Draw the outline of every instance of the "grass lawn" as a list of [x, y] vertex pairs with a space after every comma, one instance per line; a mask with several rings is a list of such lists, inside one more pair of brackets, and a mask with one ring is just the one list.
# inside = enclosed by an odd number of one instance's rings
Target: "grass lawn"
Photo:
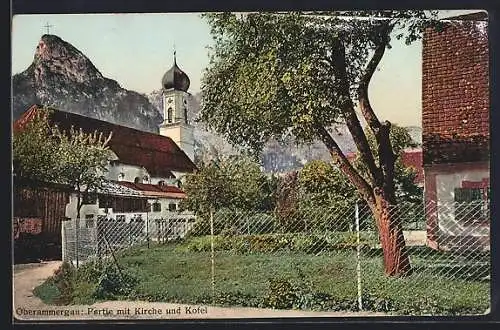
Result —
[[[357, 309], [356, 251], [352, 250], [331, 251], [316, 255], [299, 252], [284, 251], [244, 254], [226, 251], [216, 251], [214, 264], [216, 300], [212, 301], [212, 289], [211, 256], [210, 252], [192, 252], [179, 250], [175, 245], [154, 245], [149, 248], [141, 246], [117, 254], [120, 266], [139, 280], [132, 295], [127, 299], [145, 299], [151, 301], [194, 303], [214, 303], [215, 305], [269, 307], [261, 304], [264, 298], [276, 293], [270, 292], [270, 280], [284, 278], [299, 291], [326, 295], [330, 298], [311, 298], [315, 303], [311, 309], [336, 310]], [[427, 267], [439, 258], [434, 254], [416, 249], [410, 251], [412, 255], [412, 263], [415, 270], [410, 276], [398, 279], [384, 277], [382, 270], [382, 257], [378, 255], [366, 256], [362, 257], [362, 290], [365, 310], [390, 311], [402, 314], [473, 314], [482, 313], [489, 307], [490, 295], [490, 282], [477, 279], [462, 279], [459, 272], [452, 277], [449, 269], [444, 271]], [[89, 301], [89, 290], [78, 292], [75, 301]], [[46, 288], [38, 292], [48, 292], [52, 296], [54, 291]], [[330, 299], [328, 304], [322, 302], [317, 299]], [[87, 287], [79, 283], [76, 287]]]
[[[348, 300], [355, 301], [357, 296], [356, 253], [351, 250], [341, 250], [315, 255], [288, 251], [268, 253], [236, 254], [232, 252], [215, 251], [215, 290], [225, 295], [236, 295], [244, 297], [262, 297], [269, 293], [269, 279], [285, 278], [300, 289], [328, 294], [340, 301]], [[427, 268], [428, 264], [439, 258], [435, 254], [414, 249], [412, 257], [414, 273], [406, 278], [397, 279], [384, 277], [382, 270], [382, 258], [378, 255], [363, 257], [361, 261], [362, 273], [361, 285], [363, 294], [383, 300], [389, 300], [400, 306], [420, 305], [429, 309], [468, 312], [483, 312], [489, 307], [490, 295], [490, 283], [478, 280], [462, 279], [460, 272]], [[212, 292], [211, 260], [209, 252], [181, 252], [173, 246], [155, 246], [150, 249], [143, 247], [133, 249], [119, 254], [119, 262], [123, 267], [129, 269], [141, 279], [136, 290], [140, 295], [155, 300], [187, 302], [198, 302], [202, 299], [210, 299]], [[444, 262], [441, 254], [440, 262]]]

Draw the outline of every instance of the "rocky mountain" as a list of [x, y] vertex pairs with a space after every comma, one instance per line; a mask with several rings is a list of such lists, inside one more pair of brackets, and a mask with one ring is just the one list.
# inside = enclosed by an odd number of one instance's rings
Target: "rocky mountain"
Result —
[[36, 48], [33, 62], [26, 70], [13, 76], [12, 82], [13, 92], [13, 120], [17, 119], [31, 104], [40, 104], [52, 106], [65, 111], [72, 112], [87, 116], [146, 131], [157, 132], [158, 126], [162, 121], [162, 117], [157, 107], [151, 104], [145, 95], [122, 88], [116, 81], [104, 77], [88, 58], [81, 52], [69, 43], [54, 35], [43, 35]]
[[412, 139], [420, 145], [422, 144], [422, 129], [421, 127], [413, 126], [407, 126], [408, 133], [409, 133]]

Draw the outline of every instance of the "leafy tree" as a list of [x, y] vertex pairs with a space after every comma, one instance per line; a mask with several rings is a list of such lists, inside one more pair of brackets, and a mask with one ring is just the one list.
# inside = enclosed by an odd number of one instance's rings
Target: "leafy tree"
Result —
[[299, 206], [303, 218], [310, 217], [315, 220], [317, 227], [321, 229], [342, 230], [346, 230], [350, 228], [354, 222], [353, 216], [354, 204], [360, 201], [360, 197], [355, 188], [349, 181], [341, 171], [330, 163], [320, 160], [314, 160], [309, 162], [301, 169], [299, 177], [299, 188], [301, 196]]
[[259, 165], [245, 157], [236, 156], [226, 159], [222, 159], [215, 160], [207, 164], [200, 164], [197, 172], [186, 176], [186, 180], [183, 186], [184, 191], [186, 192], [187, 198], [181, 202], [182, 209], [189, 209], [194, 211], [198, 214], [205, 215], [212, 209], [219, 210], [217, 209], [227, 208], [247, 210], [259, 210], [266, 211], [271, 210], [274, 206], [274, 197], [273, 192], [275, 191], [276, 181], [273, 177], [268, 177], [260, 171]]
[[[384, 255], [384, 272], [391, 276], [403, 275], [411, 270], [401, 225], [389, 214], [390, 205], [396, 203], [394, 176], [395, 154], [389, 138], [391, 124], [378, 118], [371, 106], [368, 93], [369, 83], [386, 50], [393, 39], [404, 39], [407, 44], [419, 38], [421, 30], [437, 16], [435, 12], [425, 13], [421, 11], [355, 11], [336, 13], [290, 13], [285, 15], [272, 13], [251, 13], [243, 14], [221, 13], [204, 15], [211, 27], [211, 33], [215, 41], [210, 62], [202, 80], [202, 105], [200, 118], [210, 128], [223, 135], [233, 144], [258, 152], [270, 138], [282, 139], [294, 134], [297, 141], [308, 142], [317, 139], [323, 142], [329, 151], [335, 164], [356, 188], [371, 209], [377, 224]], [[368, 170], [362, 174], [349, 161], [341, 150], [330, 128], [337, 123], [345, 123], [356, 145], [361, 160]], [[357, 105], [376, 141], [377, 160], [356, 111]]]
[[65, 184], [74, 188], [77, 195], [77, 214], [76, 225], [79, 229], [80, 213], [84, 196], [92, 192], [100, 186], [104, 179], [104, 172], [111, 156], [107, 146], [112, 134], [106, 138], [97, 132], [87, 134], [81, 130], [77, 130], [72, 127], [69, 131], [64, 131], [50, 123], [51, 109], [44, 108], [37, 112], [33, 120], [28, 123], [25, 128], [14, 133], [13, 142], [13, 155], [14, 173], [22, 177], [44, 182], [51, 182]]
[[56, 139], [57, 147], [55, 151], [57, 158], [57, 162], [54, 167], [58, 170], [58, 176], [57, 181], [67, 184], [75, 188], [77, 195], [77, 223], [80, 218], [80, 211], [83, 204], [83, 197], [93, 193], [105, 180], [104, 173], [111, 157], [107, 144], [111, 138], [110, 134], [106, 139], [101, 132], [85, 133], [80, 129], [78, 130], [73, 127], [67, 132], [60, 130], [57, 126], [52, 129], [52, 138]]
[[[300, 172], [299, 180], [302, 197], [300, 207], [310, 213], [314, 210], [321, 210], [325, 216], [325, 210], [330, 209], [332, 213], [351, 216], [354, 204], [362, 202], [361, 196], [341, 171], [332, 164], [321, 160], [314, 160], [306, 164]], [[398, 204], [407, 202], [402, 208], [408, 212], [415, 210], [414, 214], [397, 215], [402, 219], [414, 221], [417, 216], [421, 214], [420, 210], [423, 200], [423, 189], [415, 183], [416, 172], [413, 168], [407, 167], [403, 164], [401, 156], [405, 148], [418, 147], [417, 143], [413, 141], [406, 128], [394, 125], [390, 133], [390, 140], [397, 158], [395, 162], [394, 174], [396, 199]], [[358, 154], [356, 158], [352, 161], [355, 168], [365, 176], [367, 170]], [[376, 141], [372, 134], [368, 133], [367, 138], [376, 158], [377, 156], [375, 147]], [[351, 219], [342, 219], [338, 217], [332, 220], [344, 222], [344, 228], [352, 223]], [[361, 203], [362, 208], [365, 203]], [[321, 218], [321, 214], [317, 217]]]
[[58, 168], [54, 165], [58, 163], [58, 157], [56, 151], [58, 147], [55, 139], [49, 139], [51, 128], [46, 118], [46, 112], [38, 112], [31, 121], [27, 123], [25, 129], [14, 131], [12, 147], [13, 157], [13, 171], [16, 177], [29, 179], [46, 182], [56, 182], [58, 178]]

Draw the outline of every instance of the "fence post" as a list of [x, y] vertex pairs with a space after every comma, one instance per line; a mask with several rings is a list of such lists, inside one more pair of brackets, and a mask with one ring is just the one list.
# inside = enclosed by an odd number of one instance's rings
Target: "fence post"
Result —
[[66, 256], [66, 246], [67, 244], [65, 234], [65, 221], [62, 221], [61, 230], [61, 236], [62, 260], [63, 262], [66, 261], [67, 257]]
[[213, 209], [211, 209], [210, 212], [210, 222], [211, 242], [211, 274], [212, 294], [212, 303], [215, 303], [215, 273], [214, 246], [214, 232], [213, 213]]
[[133, 223], [132, 222], [133, 219], [131, 219], [127, 227], [128, 227], [128, 231], [129, 243], [130, 248], [133, 245], [132, 238]]
[[146, 234], [147, 246], [148, 250], [150, 248], [150, 244], [149, 229], [149, 212], [147, 212], [146, 215]]
[[361, 263], [360, 256], [361, 252], [360, 237], [359, 215], [359, 207], [357, 202], [356, 201], [355, 208], [355, 220], [356, 224], [357, 244], [357, 285], [358, 303], [358, 307], [361, 312], [362, 308], [362, 296], [361, 275]]

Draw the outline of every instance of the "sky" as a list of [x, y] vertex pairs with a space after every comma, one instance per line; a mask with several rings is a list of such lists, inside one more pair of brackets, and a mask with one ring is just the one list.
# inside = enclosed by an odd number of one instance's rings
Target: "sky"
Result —
[[[196, 13], [142, 14], [71, 14], [15, 15], [12, 21], [12, 74], [20, 73], [28, 67], [33, 60], [35, 49], [42, 35], [48, 32], [45, 25], [50, 25], [49, 32], [70, 43], [86, 55], [105, 77], [115, 80], [124, 88], [147, 94], [160, 88], [162, 75], [173, 65], [173, 50], [177, 52], [177, 64], [191, 79], [190, 93], [199, 93], [201, 76], [209, 61], [207, 48], [212, 42], [208, 24]], [[421, 126], [421, 42], [415, 42], [409, 47], [400, 42], [395, 42], [392, 49], [387, 50], [379, 66], [379, 70], [373, 76], [369, 91], [372, 106], [381, 119], [405, 126]], [[440, 16], [444, 18], [478, 10], [444, 11]]]

